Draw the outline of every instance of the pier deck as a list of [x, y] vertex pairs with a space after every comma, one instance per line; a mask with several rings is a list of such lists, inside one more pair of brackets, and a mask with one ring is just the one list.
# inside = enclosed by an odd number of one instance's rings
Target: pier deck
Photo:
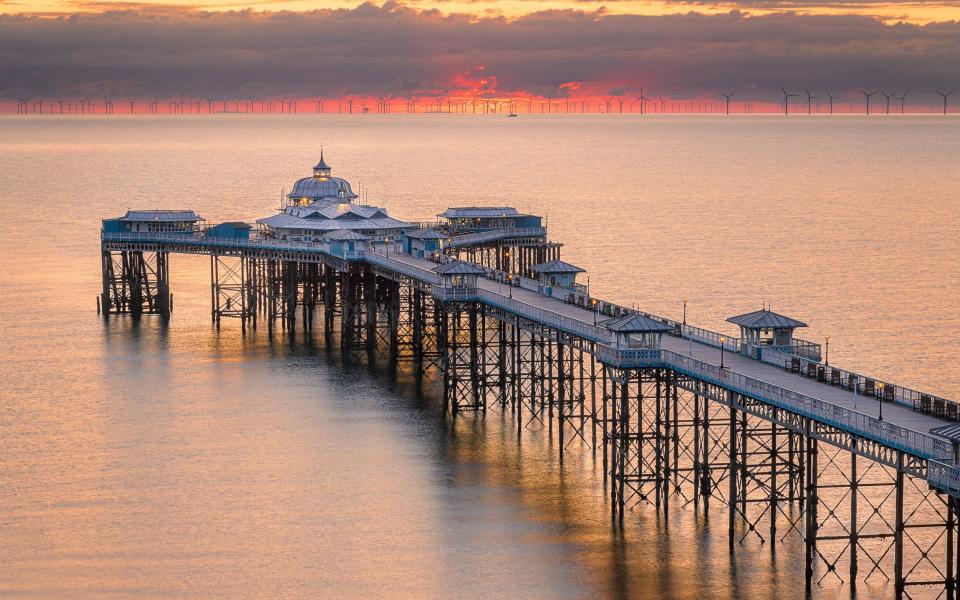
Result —
[[[751, 359], [729, 350], [724, 353], [724, 365], [729, 370], [773, 385], [872, 417], [880, 417], [881, 403], [876, 398], [859, 395], [761, 361]], [[506, 284], [486, 278], [479, 278], [478, 287], [491, 295], [499, 296], [505, 304], [511, 300], [573, 319], [589, 329], [595, 324], [593, 311], [529, 290], [514, 286], [512, 292]], [[894, 403], [885, 403], [882, 408], [884, 421], [910, 430], [925, 433], [932, 429], [947, 424], [946, 420], [922, 413]], [[661, 341], [662, 348], [677, 354], [691, 357], [714, 366], [720, 366], [720, 349], [697, 341], [666, 334]], [[390, 260], [400, 262], [427, 272], [436, 267], [437, 263], [403, 254], [389, 256]], [[597, 325], [601, 326], [609, 317], [600, 315], [597, 319]], [[424, 277], [425, 282], [435, 283], [437, 278], [436, 275]]]

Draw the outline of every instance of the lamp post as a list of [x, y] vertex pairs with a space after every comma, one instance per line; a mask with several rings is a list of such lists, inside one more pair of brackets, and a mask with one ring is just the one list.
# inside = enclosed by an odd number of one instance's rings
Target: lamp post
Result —
[[882, 412], [883, 404], [883, 393], [884, 385], [881, 381], [877, 386], [878, 397], [879, 407], [879, 421], [883, 421], [883, 416]]
[[825, 366], [829, 366], [829, 347], [830, 335], [826, 335], [825, 338]]
[[720, 351], [721, 349], [720, 356], [721, 359], [720, 364], [720, 368], [721, 370], [725, 368], [724, 363], [724, 354], [725, 342], [726, 338], [722, 336], [719, 338], [720, 344]]
[[687, 303], [688, 299], [684, 296], [682, 299], [683, 305], [683, 316], [682, 320], [683, 326], [687, 324], [686, 316], [687, 310]]
[[512, 278], [512, 273], [508, 273], [507, 278], [509, 289], [509, 298], [512, 299], [512, 291], [513, 287]]
[[593, 315], [593, 323], [595, 327], [597, 324], [597, 312], [598, 314], [597, 300], [592, 298], [591, 303], [592, 301]]

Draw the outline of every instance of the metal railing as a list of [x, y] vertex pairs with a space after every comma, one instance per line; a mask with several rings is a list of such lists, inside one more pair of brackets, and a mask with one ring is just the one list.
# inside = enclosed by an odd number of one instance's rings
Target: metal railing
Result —
[[927, 481], [931, 486], [956, 496], [960, 496], [960, 468], [950, 464], [934, 460], [929, 460], [927, 464]]
[[[726, 350], [739, 353], [741, 350], [741, 340], [738, 338], [733, 338], [716, 332], [685, 324], [680, 324], [681, 338], [688, 339], [717, 348], [723, 347]], [[721, 339], [726, 340], [721, 344]]]
[[315, 251], [330, 254], [329, 244], [322, 242], [307, 242], [254, 237], [249, 239], [210, 237], [192, 233], [179, 234], [163, 233], [121, 233], [101, 232], [102, 241], [154, 243], [172, 243], [187, 244], [203, 247], [266, 249], [306, 251]]
[[470, 301], [477, 300], [479, 296], [479, 292], [478, 288], [472, 287], [468, 288], [462, 287], [450, 287], [434, 284], [432, 288], [431, 292], [435, 300], [446, 301]]
[[366, 254], [367, 262], [399, 273], [429, 284], [436, 285], [440, 283], [440, 279], [436, 272], [390, 257], [388, 257], [371, 251]]
[[641, 348], [625, 349], [604, 345], [596, 346], [595, 355], [600, 363], [615, 365], [623, 367], [636, 367], [640, 366], [649, 367], [662, 365], [664, 361], [662, 349]]
[[951, 443], [932, 435], [911, 430], [841, 406], [827, 402], [769, 383], [746, 376], [672, 351], [664, 350], [664, 359], [668, 366], [673, 369], [737, 392], [864, 436], [890, 446], [924, 458], [950, 461], [953, 457]]
[[487, 304], [558, 330], [575, 335], [584, 339], [605, 344], [613, 344], [613, 334], [607, 329], [564, 315], [511, 298], [490, 290], [478, 289], [478, 298]]
[[507, 238], [532, 237], [546, 236], [546, 229], [542, 227], [525, 227], [523, 228], [506, 228], [474, 233], [453, 236], [450, 240], [449, 247], [456, 247], [473, 245]]
[[950, 420], [960, 420], [960, 403], [941, 397], [925, 393], [870, 377], [851, 371], [822, 363], [818, 361], [780, 351], [772, 347], [761, 348], [760, 360], [810, 378], [814, 378], [819, 382], [863, 395], [902, 405], [921, 412]]

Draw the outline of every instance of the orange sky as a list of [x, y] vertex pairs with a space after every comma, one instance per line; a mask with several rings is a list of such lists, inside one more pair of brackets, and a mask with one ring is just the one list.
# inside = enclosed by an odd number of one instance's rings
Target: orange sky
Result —
[[[805, 14], [854, 14], [876, 16], [890, 21], [903, 20], [919, 23], [937, 21], [960, 20], [960, 0], [937, 0], [929, 2], [888, 2], [869, 0], [819, 0], [811, 2], [796, 0], [744, 0], [738, 1], [688, 0], [404, 0], [403, 4], [426, 10], [437, 10], [443, 13], [463, 13], [487, 16], [498, 15], [513, 17], [543, 10], [560, 9], [646, 15], [672, 14], [693, 11], [710, 14], [742, 9], [756, 15], [788, 10]], [[303, 11], [326, 8], [352, 8], [361, 3], [356, 0], [251, 0], [77, 0], [0, 0], [0, 13], [15, 14], [68, 14], [82, 12], [102, 12], [113, 9], [163, 10], [168, 8], [194, 10], [223, 11], [248, 9], [258, 11]]]

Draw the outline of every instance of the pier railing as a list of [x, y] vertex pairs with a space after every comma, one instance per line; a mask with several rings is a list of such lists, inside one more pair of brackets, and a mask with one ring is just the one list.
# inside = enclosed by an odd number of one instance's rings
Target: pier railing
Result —
[[929, 460], [927, 466], [927, 479], [929, 484], [933, 487], [949, 493], [955, 496], [960, 495], [960, 470], [956, 466], [939, 461]]
[[932, 435], [911, 430], [841, 406], [827, 402], [769, 383], [674, 352], [663, 349], [665, 361], [670, 368], [734, 391], [815, 419], [864, 436], [890, 446], [927, 459], [951, 461], [953, 456], [951, 444], [945, 440]]
[[773, 348], [764, 348], [761, 352], [761, 361], [774, 365], [829, 385], [849, 390], [854, 393], [905, 406], [917, 411], [954, 421], [960, 420], [960, 406], [957, 402], [870, 377], [848, 370], [829, 365], [800, 356], [785, 353]]
[[328, 243], [320, 242], [308, 242], [255, 237], [248, 239], [224, 237], [215, 237], [190, 233], [172, 233], [166, 232], [144, 233], [119, 233], [101, 232], [102, 241], [153, 243], [174, 243], [194, 245], [200, 247], [215, 247], [237, 249], [264, 249], [306, 251], [313, 251], [330, 254], [330, 247]]
[[490, 290], [478, 289], [478, 298], [488, 304], [519, 316], [542, 324], [557, 330], [572, 334], [584, 339], [605, 344], [613, 344], [613, 337], [610, 331], [597, 325], [586, 323], [577, 319], [520, 301]]
[[449, 243], [449, 247], [457, 247], [478, 244], [507, 238], [538, 237], [546, 235], [546, 229], [542, 227], [526, 227], [524, 228], [504, 228], [481, 232], [453, 236]]
[[436, 285], [439, 283], [439, 276], [435, 272], [406, 262], [401, 260], [372, 252], [367, 252], [366, 257], [367, 262], [429, 284]]
[[726, 350], [738, 353], [741, 351], [741, 340], [738, 338], [732, 338], [723, 334], [687, 324], [680, 324], [681, 338], [688, 339], [707, 345], [718, 348], [722, 347]]

